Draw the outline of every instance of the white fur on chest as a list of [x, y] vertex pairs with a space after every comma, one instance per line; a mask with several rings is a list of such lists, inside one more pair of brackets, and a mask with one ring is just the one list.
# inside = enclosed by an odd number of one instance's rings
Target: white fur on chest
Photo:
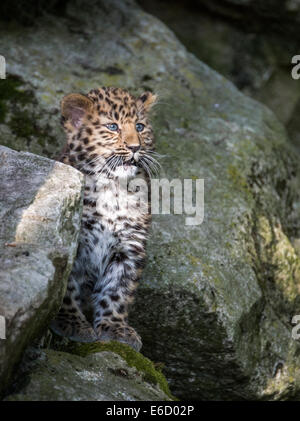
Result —
[[122, 223], [120, 222], [122, 218], [129, 219], [133, 219], [137, 221], [148, 212], [148, 195], [146, 190], [147, 186], [145, 179], [141, 178], [137, 179], [131, 179], [127, 180], [124, 178], [113, 180], [105, 178], [101, 178], [92, 184], [91, 189], [93, 198], [96, 202], [96, 209], [99, 214], [102, 215], [102, 223], [106, 224], [108, 220], [112, 220], [115, 222], [114, 227], [114, 231], [117, 231], [122, 228]]
[[[92, 208], [88, 206], [84, 206], [84, 214], [80, 237], [80, 248], [77, 259], [77, 266], [84, 266], [92, 279], [101, 278], [113, 254], [119, 251], [126, 251], [126, 235], [128, 227], [142, 222], [145, 215], [148, 211], [148, 193], [142, 188], [134, 188], [132, 182], [129, 187], [132, 191], [127, 190], [128, 185], [126, 180], [113, 180], [103, 177], [96, 181], [91, 178], [86, 178], [86, 185], [90, 188], [85, 196], [89, 201], [96, 202], [96, 206]], [[95, 221], [91, 230], [86, 228], [84, 222], [92, 219]], [[140, 235], [140, 242], [145, 236]], [[130, 241], [138, 243], [139, 239]], [[94, 216], [95, 211], [100, 216]]]

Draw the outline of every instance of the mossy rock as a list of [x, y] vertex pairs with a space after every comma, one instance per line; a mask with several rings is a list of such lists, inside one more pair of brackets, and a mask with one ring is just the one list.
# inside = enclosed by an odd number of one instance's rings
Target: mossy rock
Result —
[[133, 349], [129, 346], [116, 341], [104, 342], [97, 342], [89, 344], [75, 342], [67, 340], [58, 340], [54, 349], [85, 357], [90, 354], [94, 353], [105, 352], [103, 351], [113, 352], [119, 355], [125, 360], [129, 367], [135, 367], [141, 374], [144, 381], [158, 386], [171, 400], [177, 399], [171, 394], [166, 378], [165, 377], [159, 368], [159, 364], [155, 366], [155, 365], [152, 361]]
[[60, 148], [60, 143], [56, 136], [57, 130], [53, 130], [49, 124], [49, 122], [44, 120], [43, 111], [38, 108], [38, 101], [32, 87], [19, 76], [8, 73], [6, 79], [0, 80], [0, 126], [1, 144], [19, 151], [25, 150], [49, 157], [54, 157], [57, 153], [58, 148]]
[[171, 28], [179, 39], [190, 52], [234, 83], [241, 91], [268, 106], [282, 123], [288, 125], [290, 139], [300, 152], [299, 120], [300, 104], [300, 84], [291, 77], [291, 59], [298, 49], [299, 41], [300, 3], [296, 1], [283, 1], [271, 0], [267, 2], [243, 1], [230, 1], [198, 0], [193, 2], [193, 6], [180, 1], [139, 0], [139, 4], [147, 11], [160, 19]]
[[19, 374], [19, 382], [15, 385], [14, 392], [4, 398], [9, 401], [48, 400], [72, 400], [76, 401], [85, 400], [103, 401], [142, 400], [156, 401], [167, 400], [177, 400], [170, 393], [167, 382], [161, 372], [157, 371], [152, 362], [126, 345], [118, 343], [104, 343], [85, 344], [73, 343], [69, 341], [62, 351], [50, 349], [41, 351], [30, 349]]

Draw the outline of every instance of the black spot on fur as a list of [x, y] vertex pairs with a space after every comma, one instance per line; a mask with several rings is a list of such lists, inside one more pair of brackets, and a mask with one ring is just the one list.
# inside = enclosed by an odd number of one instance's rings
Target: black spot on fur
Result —
[[84, 200], [84, 204], [85, 206], [96, 207], [96, 201], [90, 200], [85, 198]]
[[85, 153], [80, 154], [78, 155], [78, 159], [79, 161], [83, 161], [85, 158], [86, 157]]
[[125, 312], [125, 308], [124, 304], [121, 304], [118, 309], [118, 313], [123, 314]]
[[109, 311], [105, 311], [103, 314], [103, 317], [107, 317], [112, 315], [112, 311], [111, 310], [107, 310]]
[[108, 308], [108, 304], [105, 300], [101, 300], [99, 303], [101, 307], [105, 309], [106, 308]]
[[65, 296], [63, 300], [63, 303], [67, 305], [70, 305], [71, 303], [71, 299], [67, 296]]

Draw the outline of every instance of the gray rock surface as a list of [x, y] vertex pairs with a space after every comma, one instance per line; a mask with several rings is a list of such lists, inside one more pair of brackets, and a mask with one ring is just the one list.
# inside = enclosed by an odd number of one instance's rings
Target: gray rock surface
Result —
[[147, 88], [160, 94], [160, 103], [153, 112], [153, 120], [158, 152], [166, 155], [160, 177], [186, 179], [205, 178], [205, 217], [201, 226], [185, 226], [185, 215], [155, 215], [148, 251], [148, 264], [140, 286], [131, 322], [142, 336], [144, 345], [142, 352], [154, 361], [164, 362], [173, 393], [178, 397], [200, 399], [300, 399], [299, 345], [291, 336], [291, 317], [300, 313], [299, 274], [300, 261], [294, 246], [299, 238], [299, 165], [295, 153], [289, 148], [285, 130], [270, 110], [240, 93], [231, 83], [187, 52], [169, 29], [156, 19], [145, 13], [131, 1], [108, 0], [88, 5], [84, 2], [69, 2], [64, 18], [48, 16], [40, 20], [35, 28], [0, 27], [0, 50], [7, 59], [7, 70], [12, 76], [6, 80], [6, 97], [2, 97], [2, 122], [0, 132], [3, 143], [50, 156], [59, 151], [62, 137], [58, 122], [59, 101], [64, 94], [78, 91], [85, 92], [100, 85], [121, 86], [140, 93]]
[[[277, 23], [279, 27], [280, 23], [286, 23], [295, 24], [300, 21], [300, 4], [299, 0], [224, 0], [221, 2], [217, 0], [196, 0], [197, 5], [204, 5], [213, 11], [216, 11], [236, 19], [250, 20], [254, 16], [257, 18], [271, 22]], [[296, 26], [289, 28], [291, 31], [295, 30]]]
[[0, 339], [0, 393], [8, 385], [25, 348], [30, 342], [41, 334], [59, 307], [66, 287], [67, 280], [76, 251], [82, 201], [82, 176], [77, 170], [54, 161], [28, 153], [19, 153], [0, 145], [0, 315], [6, 319], [6, 339]]
[[26, 381], [26, 386], [16, 393], [5, 398], [8, 401], [166, 401], [171, 400], [160, 388], [157, 384], [145, 380], [143, 373], [134, 367], [130, 367], [125, 360], [116, 353], [108, 351], [93, 353], [84, 357], [68, 353], [51, 350], [46, 350], [34, 357], [29, 377]]
[[148, 12], [162, 20], [178, 37], [187, 48], [201, 60], [230, 80], [244, 93], [265, 104], [276, 114], [278, 119], [287, 127], [290, 139], [300, 152], [299, 118], [300, 102], [300, 81], [292, 78], [291, 71], [293, 66], [292, 57], [298, 54], [300, 10], [298, 1], [286, 1], [281, 0], [257, 1], [229, 0], [225, 2], [200, 0], [191, 2], [150, 0], [138, 0], [142, 7]]

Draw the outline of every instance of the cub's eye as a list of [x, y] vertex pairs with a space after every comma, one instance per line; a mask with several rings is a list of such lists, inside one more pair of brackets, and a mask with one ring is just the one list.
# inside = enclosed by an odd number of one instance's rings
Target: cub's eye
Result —
[[118, 129], [118, 125], [115, 123], [110, 123], [112, 124], [107, 124], [106, 126], [109, 130], [113, 131], [117, 131]]
[[139, 132], [143, 131], [145, 126], [143, 126], [145, 125], [141, 123], [137, 123], [136, 126], [136, 130]]

